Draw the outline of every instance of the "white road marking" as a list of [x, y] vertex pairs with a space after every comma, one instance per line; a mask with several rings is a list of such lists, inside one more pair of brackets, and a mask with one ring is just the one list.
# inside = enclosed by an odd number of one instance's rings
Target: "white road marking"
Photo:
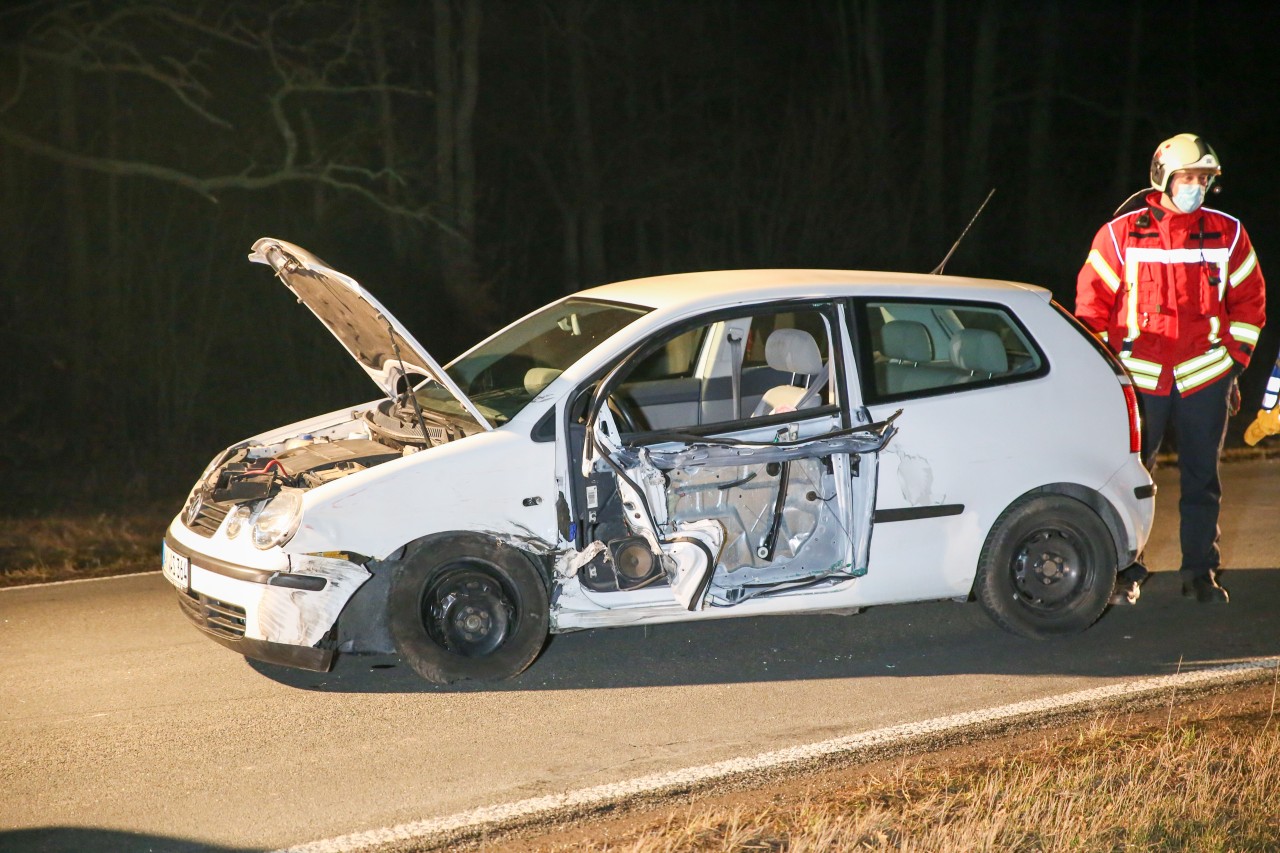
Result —
[[162, 574], [158, 569], [139, 572], [132, 572], [123, 574], [85, 578], [78, 578], [58, 581], [38, 582], [0, 588], [0, 594], [14, 590], [29, 589], [35, 587], [49, 587], [63, 585], [108, 581], [147, 575]]
[[392, 842], [423, 841], [433, 837], [516, 819], [526, 819], [565, 810], [599, 806], [632, 797], [703, 783], [738, 774], [772, 770], [789, 765], [962, 729], [969, 726], [1136, 697], [1180, 687], [1255, 678], [1267, 670], [1280, 670], [1280, 658], [1265, 658], [1096, 688], [894, 726], [737, 759], [650, 775], [626, 781], [473, 809], [457, 814], [301, 844], [274, 853], [345, 853]]

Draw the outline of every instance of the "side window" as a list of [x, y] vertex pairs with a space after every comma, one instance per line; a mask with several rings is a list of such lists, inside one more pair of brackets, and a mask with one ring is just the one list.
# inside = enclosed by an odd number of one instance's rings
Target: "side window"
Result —
[[807, 333], [818, 343], [820, 353], [825, 363], [829, 353], [828, 334], [823, 316], [820, 312], [811, 310], [799, 310], [759, 316], [751, 318], [750, 334], [747, 339], [743, 360], [743, 367], [767, 367], [767, 340], [776, 329], [797, 329]]
[[735, 421], [830, 405], [837, 397], [829, 368], [833, 324], [828, 306], [792, 305], [740, 316], [719, 315], [698, 326], [657, 342], [657, 348], [647, 355], [619, 382], [611, 402], [622, 409], [627, 431], [704, 430]]
[[681, 334], [663, 344], [659, 349], [644, 359], [630, 375], [630, 381], [639, 381], [684, 378], [692, 377], [695, 371], [697, 358], [707, 331], [707, 327], [700, 327]]
[[1017, 321], [1004, 306], [918, 301], [904, 302], [870, 301], [861, 306], [865, 335], [861, 357], [866, 378], [873, 384], [871, 397], [878, 399], [897, 398], [907, 395], [946, 392], [977, 383], [988, 384], [1041, 372], [1043, 357]]

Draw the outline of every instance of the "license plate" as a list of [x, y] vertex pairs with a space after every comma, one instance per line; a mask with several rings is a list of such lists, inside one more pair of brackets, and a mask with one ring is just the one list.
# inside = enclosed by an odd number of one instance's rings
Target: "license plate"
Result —
[[164, 577], [179, 589], [185, 592], [188, 588], [189, 582], [189, 559], [185, 556], [174, 552], [168, 549], [165, 543], [162, 547], [162, 570]]

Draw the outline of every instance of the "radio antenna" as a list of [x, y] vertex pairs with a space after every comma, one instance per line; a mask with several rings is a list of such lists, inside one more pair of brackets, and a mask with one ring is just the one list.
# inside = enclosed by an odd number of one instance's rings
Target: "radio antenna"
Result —
[[995, 192], [994, 186], [988, 194], [949, 251], [936, 268], [932, 270], [930, 274], [941, 275], [946, 264], [959, 246]]

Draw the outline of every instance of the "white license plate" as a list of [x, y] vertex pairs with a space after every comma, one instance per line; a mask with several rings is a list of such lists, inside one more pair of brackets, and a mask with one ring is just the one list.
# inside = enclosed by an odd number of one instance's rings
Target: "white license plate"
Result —
[[181, 590], [185, 592], [188, 588], [189, 582], [189, 559], [185, 556], [169, 550], [166, 543], [162, 547], [162, 570], [164, 577]]

